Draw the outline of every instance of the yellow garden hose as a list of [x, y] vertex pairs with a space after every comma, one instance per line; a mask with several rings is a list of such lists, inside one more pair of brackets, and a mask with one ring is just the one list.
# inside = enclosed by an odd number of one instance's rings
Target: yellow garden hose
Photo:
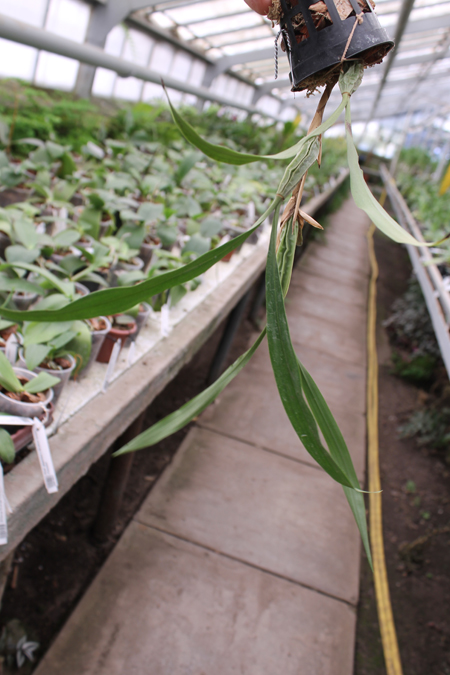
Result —
[[[385, 559], [382, 524], [382, 500], [379, 463], [378, 428], [378, 366], [376, 342], [376, 286], [378, 275], [378, 267], [374, 247], [373, 236], [375, 227], [372, 223], [368, 233], [369, 254], [371, 269], [369, 291], [367, 342], [368, 357], [367, 398], [368, 462], [370, 529], [370, 534], [373, 562], [375, 591], [381, 636], [387, 675], [402, 675], [402, 668], [395, 627], [390, 598]], [[386, 196], [384, 190], [379, 203], [383, 206]]]

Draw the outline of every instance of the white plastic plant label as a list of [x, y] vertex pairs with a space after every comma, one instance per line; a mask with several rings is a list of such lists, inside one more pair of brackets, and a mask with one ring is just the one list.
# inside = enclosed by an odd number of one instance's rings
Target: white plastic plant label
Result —
[[4, 486], [4, 479], [3, 468], [0, 462], [0, 545], [4, 545], [8, 543], [8, 533], [6, 508], [6, 498]]
[[44, 426], [38, 418], [34, 418], [34, 423], [32, 429], [33, 438], [41, 467], [42, 472], [46, 489], [49, 494], [54, 493], [58, 491], [58, 483], [49, 446], [48, 440]]
[[31, 426], [35, 423], [32, 418], [16, 416], [12, 415], [4, 414], [6, 415], [0, 415], [0, 426]]
[[136, 346], [134, 341], [132, 341], [130, 346], [129, 349], [127, 357], [127, 366], [131, 366], [134, 363], [135, 359]]
[[121, 338], [115, 342], [113, 347], [104, 380], [102, 388], [102, 393], [106, 392], [110, 381], [114, 372], [115, 367], [118, 359], [122, 344]]
[[170, 330], [170, 309], [167, 303], [161, 307], [160, 315], [161, 313], [161, 336], [166, 338], [169, 334]]
[[17, 358], [17, 354], [19, 345], [18, 340], [14, 333], [9, 336], [6, 342], [5, 351], [5, 356], [13, 366], [16, 364]]

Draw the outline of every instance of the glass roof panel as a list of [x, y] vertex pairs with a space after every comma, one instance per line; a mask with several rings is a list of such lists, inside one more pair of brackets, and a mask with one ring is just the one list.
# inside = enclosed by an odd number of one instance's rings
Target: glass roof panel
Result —
[[[191, 47], [203, 53], [207, 59], [216, 63], [219, 73], [235, 74], [258, 87], [262, 85], [265, 94], [272, 85], [274, 95], [291, 100], [293, 105], [309, 112], [317, 106], [317, 96], [307, 100], [303, 93], [292, 95], [288, 81], [289, 67], [285, 55], [279, 51], [279, 81], [274, 81], [274, 39], [277, 33], [277, 27], [272, 28], [270, 22], [248, 9], [243, 0], [161, 0], [153, 6], [138, 13], [150, 23], [168, 30]], [[450, 96], [450, 0], [415, 0], [406, 28], [380, 95], [376, 116], [404, 112], [409, 103], [408, 98], [411, 92], [428, 91], [426, 82], [433, 83], [431, 91], [439, 77], [439, 88], [445, 87], [445, 95], [437, 95], [446, 105]], [[367, 70], [361, 88], [354, 97], [354, 106], [360, 116], [369, 114], [380, 86], [387, 61]], [[378, 0], [376, 10], [379, 20], [392, 37], [395, 33], [403, 0]], [[428, 101], [419, 101], [418, 107], [428, 105]], [[333, 94], [333, 101], [338, 101], [339, 93]], [[238, 97], [240, 91], [237, 87], [233, 95]], [[221, 58], [226, 65], [221, 69]], [[257, 58], [251, 56], [257, 51]]]

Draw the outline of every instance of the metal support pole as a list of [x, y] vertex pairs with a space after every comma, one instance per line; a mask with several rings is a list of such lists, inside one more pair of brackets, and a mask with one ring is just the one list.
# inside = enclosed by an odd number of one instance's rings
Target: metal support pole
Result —
[[240, 325], [253, 289], [249, 289], [230, 313], [225, 329], [211, 365], [207, 380], [207, 386], [211, 385], [220, 375], [223, 364], [227, 357], [237, 331]]
[[[134, 453], [128, 453], [115, 458], [111, 458], [107, 476], [103, 488], [99, 506], [92, 530], [92, 535], [95, 540], [99, 542], [105, 541], [110, 534], [116, 522], [122, 503], [130, 472], [134, 457]], [[113, 448], [119, 447], [130, 441], [141, 432], [146, 411], [143, 411], [114, 444]]]
[[[104, 5], [95, 5], [92, 10], [88, 27], [85, 39], [85, 43], [95, 46], [102, 49], [104, 48], [108, 34], [112, 28], [127, 18], [130, 13], [136, 10], [146, 6], [145, 0], [110, 0]], [[90, 96], [95, 75], [96, 70], [95, 66], [80, 62], [80, 65], [74, 91], [77, 95], [87, 98]]]

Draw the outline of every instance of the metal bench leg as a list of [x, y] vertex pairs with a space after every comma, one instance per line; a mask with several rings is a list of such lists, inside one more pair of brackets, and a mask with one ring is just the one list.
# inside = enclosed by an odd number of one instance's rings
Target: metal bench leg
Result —
[[[115, 458], [111, 458], [109, 468], [103, 488], [97, 515], [92, 528], [92, 535], [95, 540], [101, 542], [106, 540], [115, 526], [116, 522], [123, 500], [124, 493], [128, 482], [130, 472], [134, 457], [134, 453], [128, 453]], [[113, 445], [114, 449], [120, 447], [131, 440], [141, 432], [146, 411], [143, 411]]]
[[253, 289], [249, 289], [230, 313], [227, 322], [224, 332], [212, 362], [207, 380], [207, 386], [211, 384], [220, 376], [222, 368], [231, 347], [233, 340], [242, 320], [246, 308]]

